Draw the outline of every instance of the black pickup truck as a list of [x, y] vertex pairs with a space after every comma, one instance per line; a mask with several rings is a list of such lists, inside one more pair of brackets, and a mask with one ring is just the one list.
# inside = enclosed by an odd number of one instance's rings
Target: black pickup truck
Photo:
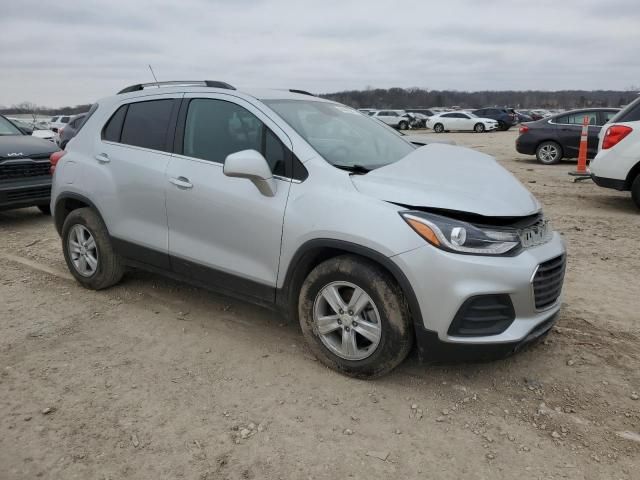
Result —
[[44, 213], [48, 214], [51, 189], [51, 178], [49, 156], [60, 149], [53, 142], [30, 136], [25, 134], [6, 118], [0, 115], [0, 210], [36, 206]]

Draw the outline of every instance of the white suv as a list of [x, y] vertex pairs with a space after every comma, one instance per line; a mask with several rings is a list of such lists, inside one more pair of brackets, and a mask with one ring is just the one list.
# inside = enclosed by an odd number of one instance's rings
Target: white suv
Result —
[[594, 182], [600, 186], [625, 191], [630, 191], [634, 202], [640, 209], [640, 97], [614, 116], [600, 132], [599, 149], [597, 156], [590, 162], [590, 169]]
[[120, 281], [127, 266], [159, 272], [279, 310], [285, 316], [297, 318], [310, 348], [325, 365], [355, 377], [376, 377], [392, 369], [404, 359], [415, 342], [422, 357], [451, 352], [464, 355], [487, 350], [509, 353], [549, 331], [560, 309], [566, 250], [559, 234], [551, 230], [538, 202], [522, 184], [490, 157], [466, 148], [436, 143], [417, 148], [398, 133], [351, 108], [303, 93], [271, 90], [240, 92], [222, 82], [204, 81], [134, 85], [92, 107], [80, 132], [68, 143], [66, 151], [53, 156], [54, 178], [51, 206], [68, 268], [81, 285], [94, 289], [106, 288]]
[[369, 113], [370, 116], [394, 128], [401, 130], [405, 130], [409, 128], [410, 124], [409, 119], [405, 116], [407, 112], [400, 110], [379, 110], [370, 112]]

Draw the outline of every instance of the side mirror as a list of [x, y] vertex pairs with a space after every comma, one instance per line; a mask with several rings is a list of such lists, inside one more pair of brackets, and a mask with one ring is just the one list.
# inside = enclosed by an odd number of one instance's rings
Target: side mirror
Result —
[[258, 189], [263, 195], [271, 197], [275, 195], [276, 191], [276, 183], [270, 168], [265, 158], [256, 150], [249, 149], [231, 154], [226, 157], [223, 169], [224, 174], [229, 177], [245, 178], [251, 180]]

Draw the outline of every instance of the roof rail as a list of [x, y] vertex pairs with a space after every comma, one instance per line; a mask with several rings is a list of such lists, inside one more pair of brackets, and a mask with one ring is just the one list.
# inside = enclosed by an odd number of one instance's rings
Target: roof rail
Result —
[[197, 80], [193, 81], [166, 81], [135, 84], [127, 87], [119, 91], [118, 94], [123, 94], [142, 90], [149, 87], [174, 86], [204, 86], [214, 88], [220, 88], [224, 89], [235, 90], [235, 87], [225, 82], [208, 80]]
[[312, 96], [316, 97], [316, 95], [307, 91], [298, 89], [289, 89], [289, 92], [294, 93], [306, 95]]

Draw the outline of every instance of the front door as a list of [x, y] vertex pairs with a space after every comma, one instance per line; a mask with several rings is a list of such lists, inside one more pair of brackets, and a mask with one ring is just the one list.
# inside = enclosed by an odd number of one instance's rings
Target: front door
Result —
[[[179, 117], [176, 153], [172, 158], [167, 171], [167, 210], [169, 230], [169, 252], [173, 269], [178, 273], [223, 290], [266, 301], [274, 301], [279, 262], [284, 213], [291, 181], [283, 176], [292, 157], [290, 140], [267, 116], [247, 102], [234, 96], [219, 94], [202, 98], [195, 95], [186, 95]], [[276, 176], [277, 189], [274, 197], [264, 196], [253, 183], [247, 179], [226, 177], [223, 172], [225, 158], [230, 154], [251, 148], [263, 153]]]

